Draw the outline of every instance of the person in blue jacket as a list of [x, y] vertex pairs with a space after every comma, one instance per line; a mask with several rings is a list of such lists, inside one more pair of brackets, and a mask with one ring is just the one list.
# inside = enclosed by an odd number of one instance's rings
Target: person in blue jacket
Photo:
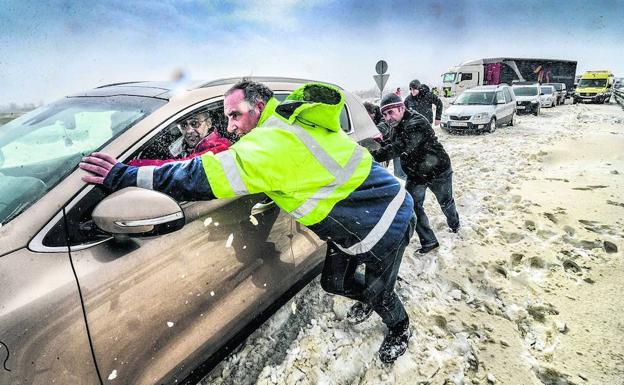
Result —
[[[329, 243], [320, 284], [328, 292], [342, 295], [357, 301], [349, 311], [348, 318], [353, 323], [364, 322], [374, 310], [389, 329], [379, 350], [379, 358], [386, 363], [393, 362], [406, 351], [410, 336], [409, 317], [394, 288], [403, 253], [412, 235], [415, 224], [412, 198], [392, 175], [372, 159], [370, 153], [349, 138], [340, 127], [340, 113], [344, 104], [344, 94], [336, 87], [319, 83], [309, 83], [292, 92], [280, 105], [269, 88], [259, 83], [244, 81], [235, 85], [225, 94], [224, 112], [228, 119], [228, 131], [241, 138], [227, 150], [215, 155], [209, 152], [187, 161], [170, 163], [157, 167], [133, 167], [118, 162], [109, 154], [95, 153], [84, 158], [80, 167], [92, 174], [82, 177], [87, 182], [101, 184], [111, 190], [135, 186], [161, 191], [179, 200], [205, 200], [231, 197], [262, 192], [269, 196], [277, 205]], [[359, 264], [366, 264], [364, 275], [356, 271]]]

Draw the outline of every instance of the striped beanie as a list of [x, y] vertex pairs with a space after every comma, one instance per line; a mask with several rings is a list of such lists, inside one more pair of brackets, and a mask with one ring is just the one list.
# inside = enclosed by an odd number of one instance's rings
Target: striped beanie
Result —
[[380, 109], [382, 113], [387, 110], [393, 108], [397, 107], [404, 106], [404, 104], [400, 97], [393, 93], [389, 93], [382, 98], [381, 103]]

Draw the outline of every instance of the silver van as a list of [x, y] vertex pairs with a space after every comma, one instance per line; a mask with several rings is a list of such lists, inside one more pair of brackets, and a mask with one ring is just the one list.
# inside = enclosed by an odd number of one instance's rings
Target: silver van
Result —
[[506, 124], [512, 127], [515, 123], [516, 107], [516, 98], [511, 88], [507, 85], [501, 85], [479, 86], [465, 91], [454, 100], [441, 116], [441, 127], [448, 131], [456, 131], [465, 130], [493, 132], [496, 128]]

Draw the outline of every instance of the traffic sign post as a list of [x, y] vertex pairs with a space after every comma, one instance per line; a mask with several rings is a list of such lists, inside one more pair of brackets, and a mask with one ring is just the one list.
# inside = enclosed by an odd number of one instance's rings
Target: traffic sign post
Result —
[[376, 63], [375, 68], [377, 75], [372, 75], [380, 91], [380, 102], [383, 95], [383, 90], [386, 84], [390, 74], [386, 74], [388, 67], [388, 63], [384, 60], [380, 60]]

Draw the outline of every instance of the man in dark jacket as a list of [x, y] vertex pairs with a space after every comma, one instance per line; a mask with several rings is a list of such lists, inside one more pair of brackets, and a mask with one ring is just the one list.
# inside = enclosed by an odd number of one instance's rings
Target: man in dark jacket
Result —
[[432, 105], [436, 105], [435, 125], [439, 125], [440, 123], [443, 106], [442, 102], [439, 97], [432, 93], [427, 85], [421, 84], [416, 78], [409, 83], [410, 95], [406, 97], [404, 103], [406, 108], [419, 113], [425, 117], [430, 123], [434, 123], [433, 118]]
[[394, 133], [390, 141], [385, 142], [381, 148], [371, 153], [376, 161], [386, 161], [400, 155], [401, 163], [407, 175], [406, 189], [412, 196], [414, 200], [414, 208], [417, 218], [416, 231], [419, 237], [421, 245], [420, 253], [426, 253], [438, 247], [439, 243], [430, 225], [423, 206], [427, 187], [433, 192], [447, 220], [450, 231], [457, 232], [460, 226], [459, 218], [452, 192], [452, 171], [450, 159], [443, 147], [438, 141], [432, 127], [422, 115], [406, 109], [400, 98], [393, 94], [388, 94], [381, 101], [381, 111], [385, 121], [379, 125], [379, 130], [383, 132], [393, 129]]

